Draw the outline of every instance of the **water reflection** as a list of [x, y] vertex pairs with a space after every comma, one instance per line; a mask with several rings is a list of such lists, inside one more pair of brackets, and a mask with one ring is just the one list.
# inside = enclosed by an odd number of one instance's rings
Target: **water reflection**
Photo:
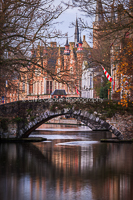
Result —
[[[47, 137], [49, 134], [49, 142], [44, 142], [31, 144], [0, 144], [0, 200], [45, 200], [43, 199], [50, 200], [64, 200], [73, 199], [82, 200], [80, 199], [89, 200], [123, 200], [127, 199], [129, 200], [133, 199], [133, 155], [132, 157], [133, 148], [133, 144], [108, 144], [97, 142], [101, 138], [105, 138], [105, 133], [80, 132], [72, 133], [63, 132], [58, 133], [58, 137], [52, 133], [47, 132]], [[71, 143], [73, 145], [61, 145], [58, 143], [65, 144]], [[106, 137], [110, 137], [110, 135], [106, 135]], [[86, 145], [81, 145], [83, 142]], [[80, 142], [80, 145], [76, 144]]]

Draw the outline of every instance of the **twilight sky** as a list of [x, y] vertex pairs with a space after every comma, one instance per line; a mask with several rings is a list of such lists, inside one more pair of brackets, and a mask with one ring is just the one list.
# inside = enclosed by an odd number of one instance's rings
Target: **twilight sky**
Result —
[[[68, 40], [69, 42], [73, 42], [74, 41], [74, 37], [75, 27], [70, 24], [73, 22], [75, 23], [76, 19], [76, 14], [77, 16], [77, 18], [83, 18], [85, 22], [86, 21], [90, 23], [91, 24], [92, 24], [91, 19], [88, 18], [82, 15], [84, 14], [82, 13], [77, 9], [79, 8], [72, 8], [74, 9], [69, 9], [65, 11], [65, 12], [61, 14], [59, 18], [56, 20], [59, 22], [63, 22], [60, 24], [56, 25], [56, 28], [60, 30], [61, 31], [63, 32], [61, 33], [67, 33], [68, 31]], [[86, 40], [91, 47], [92, 45], [92, 39], [89, 38], [89, 34], [90, 30], [85, 30], [81, 32], [81, 36], [83, 40], [83, 35], [86, 35]], [[66, 39], [64, 38], [62, 39], [56, 39], [57, 45], [59, 45], [64, 46], [64, 45], [66, 41]], [[55, 0], [55, 5], [58, 5], [61, 1], [62, 0]], [[67, 3], [67, 0], [66, 1]]]

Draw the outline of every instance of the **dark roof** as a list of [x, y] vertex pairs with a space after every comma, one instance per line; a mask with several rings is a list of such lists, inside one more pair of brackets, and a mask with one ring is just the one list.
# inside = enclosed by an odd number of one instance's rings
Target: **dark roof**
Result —
[[65, 46], [70, 46], [68, 42], [68, 37], [67, 37]]
[[66, 91], [61, 89], [55, 89], [55, 91], [50, 94], [52, 95], [66, 95]]

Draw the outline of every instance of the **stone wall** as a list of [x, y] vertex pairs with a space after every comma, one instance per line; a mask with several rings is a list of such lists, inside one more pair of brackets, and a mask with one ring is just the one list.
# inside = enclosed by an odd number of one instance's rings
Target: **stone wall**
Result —
[[127, 114], [121, 115], [117, 113], [116, 115], [115, 113], [115, 116], [111, 118], [108, 118], [106, 121], [110, 124], [112, 125], [120, 131], [123, 135], [124, 139], [129, 139], [133, 138], [133, 115], [130, 115], [126, 113]]

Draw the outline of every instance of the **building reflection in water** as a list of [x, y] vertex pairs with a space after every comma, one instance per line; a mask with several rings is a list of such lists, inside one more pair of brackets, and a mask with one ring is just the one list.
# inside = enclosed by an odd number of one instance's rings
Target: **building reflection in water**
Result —
[[[132, 159], [133, 146], [126, 144], [105, 144], [99, 143], [82, 146], [60, 146], [55, 144], [63, 141], [61, 140], [57, 140], [45, 143], [23, 144], [0, 144], [0, 158], [1, 162], [0, 169], [0, 200], [42, 200], [46, 199], [49, 200], [53, 199], [56, 200], [83, 199], [96, 200], [100, 199], [105, 200], [123, 200], [127, 199], [129, 200], [133, 199], [133, 157]], [[62, 142], [68, 142], [67, 140]]]

